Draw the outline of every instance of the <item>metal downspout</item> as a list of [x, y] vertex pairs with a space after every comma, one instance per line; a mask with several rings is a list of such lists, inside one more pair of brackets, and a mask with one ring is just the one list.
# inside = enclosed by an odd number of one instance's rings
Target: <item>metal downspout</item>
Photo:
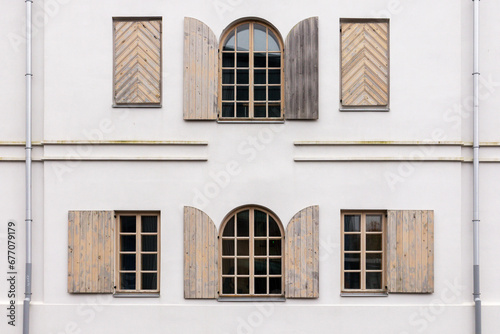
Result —
[[25, 152], [26, 160], [25, 165], [26, 179], [26, 217], [25, 221], [26, 225], [26, 258], [25, 291], [25, 297], [23, 307], [23, 334], [29, 334], [30, 322], [30, 312], [32, 272], [32, 75], [32, 8], [33, 0], [26, 0], [26, 72], [25, 76], [26, 80], [26, 143]]
[[474, 14], [473, 49], [473, 135], [473, 278], [474, 292], [473, 292], [475, 307], [475, 334], [481, 334], [481, 310], [480, 287], [479, 252], [479, 164], [479, 78], [479, 0], [474, 0]]

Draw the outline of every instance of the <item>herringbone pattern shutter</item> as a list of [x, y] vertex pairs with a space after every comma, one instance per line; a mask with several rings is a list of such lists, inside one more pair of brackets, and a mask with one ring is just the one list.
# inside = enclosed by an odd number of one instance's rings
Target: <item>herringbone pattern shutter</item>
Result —
[[389, 57], [388, 28], [389, 30], [388, 22], [341, 22], [341, 29], [342, 91], [342, 106], [387, 106], [389, 102], [389, 72], [388, 67]]
[[149, 104], [153, 105], [161, 102], [161, 19], [147, 20], [121, 20], [115, 19], [114, 24], [114, 100], [116, 105], [125, 104], [133, 104], [142, 105]]

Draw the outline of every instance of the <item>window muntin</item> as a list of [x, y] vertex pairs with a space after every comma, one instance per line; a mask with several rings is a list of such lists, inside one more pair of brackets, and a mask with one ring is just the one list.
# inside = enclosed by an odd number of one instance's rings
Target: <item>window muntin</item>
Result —
[[222, 224], [220, 240], [221, 257], [220, 266], [221, 279], [220, 296], [280, 296], [284, 295], [283, 246], [283, 230], [279, 221], [274, 215], [262, 208], [251, 208], [238, 209]]
[[157, 213], [125, 213], [117, 215], [117, 255], [116, 259], [117, 271], [117, 278], [116, 291], [124, 293], [155, 293], [159, 292], [159, 272], [160, 262], [159, 243], [160, 219]]
[[385, 253], [385, 213], [381, 212], [343, 212], [341, 225], [342, 255], [341, 265], [342, 267], [342, 292], [379, 292], [385, 290]]
[[283, 60], [282, 44], [276, 32], [270, 27], [258, 22], [244, 22], [230, 29], [221, 40], [221, 72], [219, 98], [220, 119], [281, 119], [283, 115]]

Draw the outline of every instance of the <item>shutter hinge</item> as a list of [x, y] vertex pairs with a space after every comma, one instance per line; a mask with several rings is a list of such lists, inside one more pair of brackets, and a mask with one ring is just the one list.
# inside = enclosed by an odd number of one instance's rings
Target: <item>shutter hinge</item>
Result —
[[220, 239], [220, 236], [217, 236], [217, 239]]

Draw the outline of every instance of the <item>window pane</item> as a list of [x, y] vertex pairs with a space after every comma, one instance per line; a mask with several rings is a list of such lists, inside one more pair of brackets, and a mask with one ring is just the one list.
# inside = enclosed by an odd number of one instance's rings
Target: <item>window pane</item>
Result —
[[267, 275], [267, 259], [263, 258], [265, 259], [255, 259], [254, 262], [254, 267], [255, 275]]
[[254, 89], [254, 97], [255, 101], [265, 101], [266, 99], [266, 86], [255, 86]]
[[222, 240], [222, 255], [234, 255], [234, 240], [232, 239], [230, 240]]
[[249, 49], [249, 24], [245, 24], [240, 26], [237, 29], [237, 45], [238, 51], [248, 51]]
[[157, 254], [142, 254], [142, 262], [141, 267], [142, 265], [142, 270], [157, 270]]
[[143, 235], [142, 238], [141, 242], [142, 244], [142, 251], [157, 251], [157, 236], [155, 235]]
[[136, 217], [134, 216], [120, 216], [121, 227], [120, 232], [130, 232], [128, 233], [136, 232]]
[[237, 293], [240, 294], [249, 294], [249, 278], [247, 277], [238, 277], [237, 280]]
[[235, 43], [234, 45], [235, 39], [234, 35], [235, 37], [234, 29], [227, 37], [226, 42], [223, 48], [224, 51], [234, 51], [235, 49]]
[[370, 251], [373, 250], [382, 250], [382, 236], [381, 234], [377, 234], [371, 235], [372, 234], [367, 234], [366, 237], [366, 250]]
[[247, 239], [245, 240], [238, 240], [237, 243], [237, 255], [241, 256], [245, 256], [249, 255], [249, 240]]
[[222, 106], [222, 117], [234, 117], [234, 103], [223, 103]]
[[222, 89], [222, 100], [234, 101], [234, 87], [232, 86], [223, 86]]
[[254, 24], [254, 51], [266, 51], [266, 27], [263, 26], [258, 24]]
[[270, 29], [269, 32], [268, 51], [280, 51], [279, 42], [278, 44], [278, 39], [275, 35]]
[[347, 270], [357, 270], [361, 269], [360, 260], [360, 254], [344, 254], [344, 269]]
[[136, 274], [134, 273], [120, 273], [120, 289], [125, 290], [135, 290], [136, 278]]
[[222, 274], [225, 275], [233, 275], [235, 274], [235, 270], [234, 259], [232, 258], [230, 259], [222, 259]]
[[366, 219], [366, 231], [369, 232], [382, 232], [382, 216], [378, 215], [379, 216], [368, 216], [367, 214]]
[[281, 236], [281, 232], [276, 221], [270, 216], [269, 217], [269, 236]]
[[226, 294], [235, 294], [234, 279], [233, 277], [223, 277], [223, 293]]
[[263, 277], [256, 277], [254, 281], [255, 285], [254, 290], [255, 288], [255, 294], [266, 294], [267, 292], [267, 278]]
[[280, 84], [281, 82], [281, 71], [279, 70], [269, 70], [269, 84]]
[[233, 53], [223, 53], [222, 62], [223, 62], [222, 66], [225, 67], [234, 67], [235, 63], [234, 56], [235, 58], [235, 54]]
[[268, 86], [268, 90], [269, 98], [268, 96], [269, 101], [277, 101], [281, 100], [281, 87], [279, 86], [270, 86], [269, 88]]
[[358, 215], [345, 215], [344, 218], [344, 231], [347, 232], [359, 232], [360, 230], [360, 216]]
[[237, 67], [244, 67], [248, 68], [249, 66], [249, 54], [247, 53], [237, 53]]
[[257, 84], [266, 84], [266, 70], [254, 70], [254, 83]]
[[366, 255], [366, 269], [371, 270], [381, 270], [382, 268], [382, 253], [369, 253], [367, 254]]
[[249, 212], [250, 211], [247, 210], [240, 212], [237, 215], [237, 233], [238, 237], [242, 237], [249, 236]]
[[142, 228], [142, 232], [156, 232], [158, 231], [157, 227], [157, 216], [142, 216], [141, 219]]
[[344, 250], [349, 251], [358, 251], [361, 249], [360, 240], [360, 235], [358, 234], [354, 235], [344, 235]]
[[227, 237], [232, 236], [234, 236], [234, 216], [229, 219], [229, 220], [226, 224], [224, 229], [223, 236]]
[[267, 240], [255, 240], [254, 243], [254, 254], [257, 255], [267, 255]]
[[120, 257], [120, 262], [121, 264], [120, 269], [123, 270], [135, 270], [136, 268], [136, 255], [134, 254], [121, 254]]
[[256, 236], [266, 236], [267, 234], [267, 214], [259, 210], [255, 210], [254, 213], [255, 217], [254, 234]]
[[275, 240], [271, 239], [270, 241], [269, 239], [269, 255], [281, 255], [281, 240], [277, 239]]
[[157, 273], [142, 273], [142, 280], [141, 282], [143, 291], [144, 290], [156, 290], [157, 288]]
[[248, 117], [249, 115], [248, 107], [248, 103], [237, 103], [236, 117]]
[[266, 53], [254, 53], [254, 67], [266, 67]]
[[222, 84], [234, 84], [234, 70], [230, 69], [232, 70], [223, 70], [222, 73]]
[[272, 275], [280, 275], [281, 273], [281, 258], [277, 258], [275, 259], [271, 258], [270, 260], [269, 258], [269, 274]]
[[237, 275], [248, 275], [249, 273], [249, 259], [237, 259]]
[[266, 117], [266, 104], [254, 104], [254, 117], [261, 118]]
[[269, 103], [269, 117], [281, 117], [281, 105], [278, 103]]
[[237, 83], [240, 84], [248, 84], [249, 82], [249, 70], [237, 70]]
[[281, 277], [270, 277], [269, 280], [269, 293], [272, 294], [281, 294], [282, 289], [281, 288]]
[[382, 273], [380, 272], [367, 272], [366, 275], [366, 289], [382, 289]]
[[249, 97], [249, 87], [247, 86], [237, 86], [237, 100], [240, 101], [248, 101]]
[[121, 235], [120, 238], [120, 250], [123, 251], [135, 251], [136, 249], [136, 236], [134, 235]]
[[360, 273], [358, 272], [347, 272], [345, 273], [344, 274], [344, 283], [345, 289], [359, 289], [361, 288], [360, 281]]
[[269, 53], [268, 56], [268, 67], [281, 67], [281, 54], [279, 53]]

